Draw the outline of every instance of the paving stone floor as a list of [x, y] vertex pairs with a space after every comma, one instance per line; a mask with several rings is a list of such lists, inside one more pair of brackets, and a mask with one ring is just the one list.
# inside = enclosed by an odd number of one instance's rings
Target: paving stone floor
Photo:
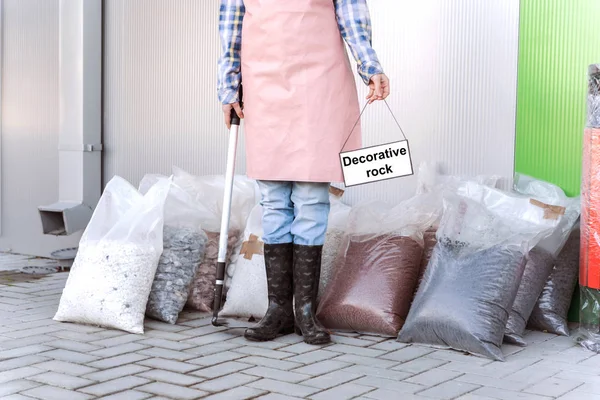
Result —
[[170, 399], [253, 399], [278, 400], [304, 398], [317, 400], [334, 399], [384, 399], [420, 400], [433, 399], [487, 400], [600, 400], [600, 356], [577, 347], [571, 339], [536, 332], [528, 333], [528, 348], [505, 346], [506, 362], [495, 362], [450, 351], [406, 345], [377, 337], [354, 335], [334, 336], [334, 344], [316, 347], [304, 344], [299, 336], [289, 335], [264, 344], [245, 341], [240, 330], [217, 329], [212, 326], [207, 314], [185, 312], [176, 326], [147, 320], [145, 335], [136, 335], [94, 327], [54, 322], [53, 317], [68, 274], [27, 275], [3, 272], [0, 276], [0, 400], [74, 400], [97, 399], [115, 400]]

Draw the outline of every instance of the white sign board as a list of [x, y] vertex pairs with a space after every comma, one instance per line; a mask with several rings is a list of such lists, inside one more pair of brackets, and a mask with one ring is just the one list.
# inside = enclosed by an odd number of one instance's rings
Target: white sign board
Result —
[[401, 141], [369, 147], [364, 148], [357, 150], [339, 153], [346, 187], [396, 178], [406, 176], [413, 175], [413, 169], [408, 142], [406, 139]]

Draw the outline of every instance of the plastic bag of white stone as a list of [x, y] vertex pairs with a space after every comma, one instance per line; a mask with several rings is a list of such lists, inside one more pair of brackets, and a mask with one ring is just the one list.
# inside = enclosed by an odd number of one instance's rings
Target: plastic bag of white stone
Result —
[[[204, 257], [208, 237], [202, 229], [201, 217], [202, 211], [196, 201], [185, 191], [177, 185], [172, 184], [166, 200], [164, 213], [163, 252], [160, 258], [148, 302], [146, 312], [147, 316], [160, 321], [175, 324], [186, 303], [191, 285], [200, 264]], [[144, 190], [155, 182], [165, 178], [154, 175], [146, 175], [140, 184], [140, 191]]]
[[268, 301], [267, 279], [265, 266], [262, 221], [263, 207], [259, 204], [254, 207], [249, 217], [247, 225], [243, 235], [243, 240], [241, 250], [226, 300], [220, 315], [232, 317], [253, 317], [260, 320], [267, 311]]
[[458, 350], [500, 361], [504, 361], [501, 346], [510, 309], [514, 302], [525, 266], [525, 254], [554, 228], [556, 221], [545, 217], [545, 209], [531, 203], [528, 199], [516, 196], [472, 182], [468, 182], [460, 185], [456, 195], [447, 193], [444, 198], [444, 213], [436, 234], [437, 240], [432, 256], [404, 326], [397, 337], [400, 342], [417, 343]]
[[157, 267], [163, 248], [164, 205], [171, 183], [170, 179], [159, 181], [143, 196], [131, 185], [121, 177], [114, 177], [107, 185], [88, 225], [83, 234], [79, 244], [79, 249], [61, 298], [58, 310], [54, 317], [56, 321], [88, 324], [121, 330], [137, 334], [144, 334], [144, 319], [146, 307]]

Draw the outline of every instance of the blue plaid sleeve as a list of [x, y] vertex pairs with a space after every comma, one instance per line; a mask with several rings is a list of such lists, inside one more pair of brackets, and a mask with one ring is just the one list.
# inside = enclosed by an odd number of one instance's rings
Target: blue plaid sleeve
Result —
[[220, 5], [219, 30], [221, 45], [221, 55], [218, 62], [218, 74], [217, 85], [219, 101], [224, 104], [231, 104], [239, 101], [238, 91], [241, 80], [241, 34], [243, 18], [245, 13], [245, 8], [243, 0], [221, 0]]
[[372, 46], [372, 35], [370, 14], [367, 5], [366, 0], [334, 0], [337, 20], [340, 31], [344, 39], [348, 45], [358, 65], [358, 73], [367, 85], [373, 75], [383, 73], [383, 70], [376, 54]]

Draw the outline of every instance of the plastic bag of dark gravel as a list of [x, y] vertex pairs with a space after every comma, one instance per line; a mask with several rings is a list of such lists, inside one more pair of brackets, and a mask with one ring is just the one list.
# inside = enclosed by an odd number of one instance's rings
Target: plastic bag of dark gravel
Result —
[[417, 343], [458, 350], [500, 361], [504, 360], [501, 347], [508, 316], [515, 299], [524, 270], [527, 252], [550, 232], [555, 223], [544, 218], [545, 212], [543, 207], [533, 204], [529, 200], [474, 183], [468, 182], [458, 190], [459, 195], [445, 194], [444, 199], [444, 214], [436, 234], [437, 242], [405, 324], [398, 336], [399, 341], [407, 343]]

